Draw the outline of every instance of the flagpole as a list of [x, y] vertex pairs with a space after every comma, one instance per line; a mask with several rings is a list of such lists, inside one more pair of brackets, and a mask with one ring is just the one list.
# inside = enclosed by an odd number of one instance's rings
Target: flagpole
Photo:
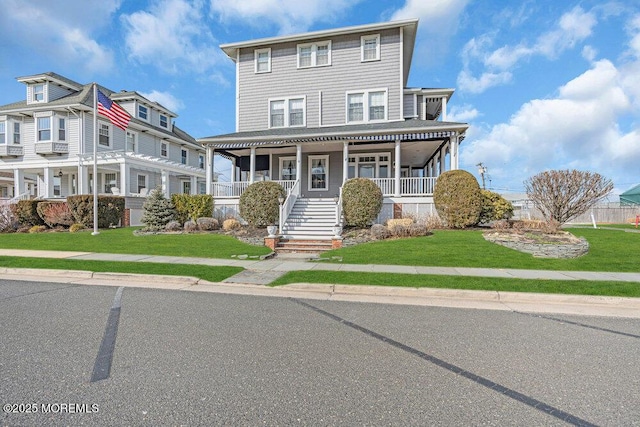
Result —
[[97, 141], [98, 137], [97, 120], [97, 85], [94, 81], [93, 86], [93, 152], [94, 156], [93, 169], [93, 218], [94, 230], [91, 235], [99, 235], [98, 226], [98, 187], [97, 164]]

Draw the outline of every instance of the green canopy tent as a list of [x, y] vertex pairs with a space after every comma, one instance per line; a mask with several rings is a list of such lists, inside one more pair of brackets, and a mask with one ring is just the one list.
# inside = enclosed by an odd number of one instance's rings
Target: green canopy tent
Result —
[[619, 198], [621, 205], [636, 205], [640, 206], [640, 184], [639, 184], [620, 194]]

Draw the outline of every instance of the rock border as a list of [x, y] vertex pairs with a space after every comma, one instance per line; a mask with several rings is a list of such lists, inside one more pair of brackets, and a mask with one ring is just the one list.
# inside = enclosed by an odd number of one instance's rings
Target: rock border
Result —
[[483, 233], [483, 237], [488, 241], [494, 243], [522, 252], [530, 254], [537, 258], [569, 259], [581, 257], [589, 252], [589, 243], [584, 237], [580, 237], [578, 242], [574, 243], [555, 242], [553, 243], [540, 243], [521, 241], [502, 238], [495, 233]]

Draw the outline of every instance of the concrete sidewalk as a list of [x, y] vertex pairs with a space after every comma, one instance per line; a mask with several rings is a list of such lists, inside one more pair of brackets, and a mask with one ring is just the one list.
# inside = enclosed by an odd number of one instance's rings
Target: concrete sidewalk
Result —
[[146, 262], [243, 267], [244, 271], [219, 283], [212, 283], [192, 277], [99, 273], [80, 271], [0, 268], [0, 273], [4, 279], [52, 281], [82, 285], [128, 286], [222, 293], [281, 297], [419, 305], [518, 311], [536, 313], [555, 313], [640, 318], [640, 298], [627, 298], [484, 291], [470, 291], [445, 289], [334, 285], [303, 283], [272, 288], [265, 285], [289, 271], [311, 270], [324, 271], [381, 272], [417, 274], [495, 277], [500, 278], [611, 281], [640, 282], [640, 273], [588, 272], [505, 269], [441, 267], [423, 267], [388, 265], [364, 265], [321, 263], [294, 256], [268, 259], [222, 259], [74, 252], [0, 249], [0, 256], [10, 256], [89, 260]]

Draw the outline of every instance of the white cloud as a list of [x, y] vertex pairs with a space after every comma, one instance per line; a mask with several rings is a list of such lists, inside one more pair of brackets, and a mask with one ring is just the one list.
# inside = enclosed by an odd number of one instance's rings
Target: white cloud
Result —
[[428, 1], [422, 0], [407, 0], [404, 6], [393, 14], [392, 19], [397, 20], [415, 18], [420, 18], [420, 27], [430, 33], [439, 33], [444, 30], [449, 34], [455, 31], [459, 20], [459, 16], [470, 1], [471, 0], [432, 0]]
[[184, 108], [184, 103], [180, 100], [175, 97], [170, 93], [153, 90], [152, 92], [146, 93], [140, 92], [140, 94], [151, 101], [156, 102], [173, 112], [177, 112]]
[[460, 122], [465, 123], [470, 121], [479, 117], [480, 115], [479, 111], [471, 105], [465, 104], [466, 105], [457, 106], [455, 105], [449, 108], [449, 111], [447, 115], [447, 121], [454, 122]]
[[307, 0], [303, 1], [297, 0], [210, 0], [211, 12], [223, 22], [240, 22], [260, 27], [266, 23], [278, 26], [280, 34], [286, 34], [307, 31], [315, 22], [332, 22], [361, 0]]
[[[4, 0], [2, 4], [3, 11], [0, 15], [0, 39], [7, 40], [16, 47], [20, 47], [50, 61], [56, 61], [56, 68], [79, 68], [90, 73], [106, 73], [113, 64], [113, 52], [93, 38], [104, 29], [120, 5], [121, 0], [106, 0], [98, 2], [79, 2], [71, 0], [51, 0], [46, 2], [35, 0]], [[87, 17], [100, 17], [103, 19], [87, 19]]]
[[126, 30], [125, 42], [130, 58], [145, 64], [151, 64], [164, 71], [172, 74], [189, 72], [202, 73], [210, 72], [216, 64], [222, 60], [222, 54], [218, 48], [216, 41], [206, 24], [203, 17], [202, 2], [189, 2], [185, 0], [161, 0], [154, 3], [148, 11], [138, 11], [131, 14], [121, 16]]
[[[492, 87], [510, 82], [512, 70], [522, 61], [536, 55], [544, 56], [549, 59], [554, 59], [563, 52], [573, 47], [578, 43], [588, 38], [592, 33], [593, 27], [597, 24], [596, 15], [592, 12], [585, 12], [581, 7], [576, 7], [570, 11], [562, 15], [554, 29], [540, 35], [532, 45], [522, 42], [512, 46], [506, 45], [492, 51], [489, 49], [498, 33], [490, 35], [486, 34], [468, 42], [462, 52], [463, 69], [458, 77], [458, 84], [461, 90], [468, 91], [472, 93], [481, 93]], [[480, 77], [474, 77], [471, 69], [475, 63], [480, 63], [484, 68]], [[582, 54], [591, 54], [588, 51]]]
[[613, 179], [637, 175], [637, 166], [640, 162], [640, 130], [636, 129], [626, 132], [620, 130], [617, 123], [620, 117], [633, 113], [632, 100], [624, 89], [624, 82], [628, 75], [608, 60], [600, 60], [584, 73], [559, 88], [557, 97], [549, 99], [538, 99], [527, 102], [511, 118], [508, 123], [497, 124], [485, 133], [472, 140], [468, 139], [461, 153], [462, 163], [470, 168], [478, 162], [484, 162], [491, 169], [495, 179], [520, 188], [522, 181], [539, 171], [552, 168], [573, 168], [595, 171]]

